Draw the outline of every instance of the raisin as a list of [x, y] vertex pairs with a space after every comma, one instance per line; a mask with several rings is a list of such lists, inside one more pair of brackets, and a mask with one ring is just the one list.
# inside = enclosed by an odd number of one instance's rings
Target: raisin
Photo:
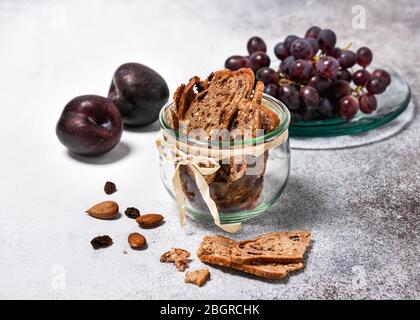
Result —
[[96, 249], [105, 248], [113, 244], [112, 238], [107, 235], [104, 235], [102, 236], [95, 237], [92, 241], [91, 239], [91, 244], [95, 250]]
[[140, 212], [137, 208], [133, 207], [130, 207], [125, 210], [125, 215], [130, 218], [133, 219], [135, 219], [140, 216]]
[[115, 193], [117, 191], [116, 186], [113, 182], [107, 181], [104, 187], [104, 189], [105, 193], [109, 195]]

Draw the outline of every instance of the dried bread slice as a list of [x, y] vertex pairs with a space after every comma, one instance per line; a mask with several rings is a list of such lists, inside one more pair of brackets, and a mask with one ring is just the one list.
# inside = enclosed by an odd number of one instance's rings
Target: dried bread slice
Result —
[[261, 105], [262, 121], [262, 127], [265, 131], [265, 133], [270, 132], [277, 128], [279, 126], [280, 120], [276, 113], [267, 107], [263, 105]]
[[281, 232], [271, 233], [260, 236], [253, 240], [241, 241], [238, 246], [233, 247], [231, 253], [231, 261], [238, 264], [265, 263], [298, 263], [302, 261], [305, 252], [310, 243], [310, 232], [306, 231], [294, 231], [290, 232]]
[[[252, 101], [243, 99], [239, 101], [237, 114], [231, 126], [231, 135], [234, 139], [238, 135], [244, 140], [248, 139], [257, 135], [257, 130], [262, 128], [263, 121], [260, 106]], [[251, 132], [247, 132], [248, 129]]]
[[253, 88], [255, 79], [252, 70], [247, 68], [243, 68], [236, 71], [224, 70], [218, 71], [214, 73], [210, 81], [205, 84], [206, 89], [197, 94], [182, 117], [178, 113], [178, 117], [186, 120], [188, 133], [195, 129], [203, 129], [208, 133], [215, 129], [228, 129], [233, 119], [237, 112], [239, 101], [245, 98], [249, 98]]
[[204, 285], [209, 279], [210, 277], [210, 273], [207, 267], [203, 269], [200, 269], [192, 271], [186, 273], [184, 280], [185, 283], [191, 283], [196, 285], [200, 287]]
[[262, 264], [240, 264], [232, 262], [231, 255], [232, 250], [238, 246], [238, 242], [226, 237], [214, 235], [216, 236], [205, 236], [197, 252], [199, 259], [203, 262], [221, 266], [228, 267], [261, 277], [272, 279], [281, 279], [287, 276], [288, 273], [292, 271], [302, 269], [304, 266], [302, 262], [289, 264], [272, 263]]

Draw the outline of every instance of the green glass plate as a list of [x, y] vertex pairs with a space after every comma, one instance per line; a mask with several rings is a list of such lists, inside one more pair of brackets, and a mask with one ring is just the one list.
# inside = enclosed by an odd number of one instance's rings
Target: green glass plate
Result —
[[383, 125], [391, 121], [400, 115], [407, 107], [411, 99], [411, 95], [409, 86], [397, 72], [389, 68], [384, 68], [391, 73], [392, 80], [391, 84], [383, 94], [377, 95], [378, 103], [377, 110], [370, 114], [365, 114], [360, 112], [350, 121], [346, 121], [338, 117], [326, 120], [306, 121], [301, 121], [290, 125], [289, 132], [292, 137], [322, 137], [350, 135], [374, 129]]

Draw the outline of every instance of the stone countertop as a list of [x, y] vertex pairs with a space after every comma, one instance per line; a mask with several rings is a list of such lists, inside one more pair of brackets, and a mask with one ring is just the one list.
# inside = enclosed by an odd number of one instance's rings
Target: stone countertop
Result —
[[[411, 85], [414, 106], [418, 111], [420, 87], [419, 33], [420, 23], [420, 5], [417, 0], [395, 2], [391, 1], [261, 1], [258, 5], [247, 1], [88, 1], [55, 1], [0, 1], [0, 83], [2, 155], [0, 159], [0, 187], [1, 203], [0, 244], [0, 298], [115, 299], [339, 299], [395, 299], [420, 298], [419, 260], [420, 182], [420, 123], [417, 115], [409, 126], [393, 137], [367, 146], [340, 150], [309, 151], [293, 150], [290, 183], [280, 200], [268, 213], [244, 224], [236, 239], [244, 239], [275, 230], [311, 229], [314, 239], [304, 270], [283, 281], [266, 281], [211, 267], [212, 279], [202, 288], [184, 284], [183, 277], [172, 265], [158, 263], [160, 254], [175, 245], [195, 252], [204, 234], [219, 232], [214, 228], [190, 220], [186, 231], [179, 227], [175, 205], [160, 183], [154, 140], [157, 134], [156, 124], [140, 130], [124, 132], [121, 144], [111, 153], [101, 159], [82, 159], [69, 155], [54, 135], [54, 127], [64, 105], [76, 95], [92, 93], [106, 95], [113, 71], [122, 63], [132, 61], [144, 63], [163, 74], [173, 92], [177, 85], [195, 74], [203, 76], [221, 67], [227, 55], [245, 53], [247, 38], [258, 34], [267, 41], [270, 50], [288, 34], [303, 34], [308, 27], [315, 24], [336, 30], [340, 44], [368, 45], [374, 51], [375, 63], [391, 65], [403, 75]], [[126, 235], [138, 229], [133, 222], [123, 217], [114, 221], [98, 221], [82, 213], [93, 203], [107, 199], [101, 188], [106, 180], [114, 181], [120, 190], [112, 197], [123, 207], [137, 206], [144, 212], [164, 212], [167, 221], [162, 227], [142, 232], [149, 241], [148, 249], [141, 252], [129, 250]], [[352, 6], [361, 3], [366, 10], [366, 30], [352, 30]], [[88, 241], [100, 234], [110, 234], [115, 244], [106, 250], [93, 251]], [[191, 268], [202, 266], [194, 254]]]

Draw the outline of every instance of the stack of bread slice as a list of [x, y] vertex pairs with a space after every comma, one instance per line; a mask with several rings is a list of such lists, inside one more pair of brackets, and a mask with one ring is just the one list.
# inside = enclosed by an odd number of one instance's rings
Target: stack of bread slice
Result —
[[[255, 137], [258, 129], [263, 129], [265, 133], [272, 131], [279, 125], [280, 120], [275, 112], [262, 105], [263, 82], [256, 82], [252, 69], [243, 68], [236, 71], [223, 70], [212, 73], [207, 79], [203, 80], [196, 76], [190, 79], [189, 84], [179, 86], [174, 95], [174, 107], [170, 110], [168, 118], [169, 124], [175, 129], [186, 135], [194, 135], [196, 129], [205, 134], [209, 140], [213, 138], [212, 134], [216, 131], [226, 129], [236, 134], [247, 131]], [[259, 157], [243, 156], [240, 160], [236, 157], [220, 162], [221, 168], [217, 173], [205, 177], [210, 189], [210, 195], [220, 211], [233, 212], [255, 208], [262, 191], [266, 164], [268, 157], [268, 151]], [[193, 207], [203, 210], [207, 209], [195, 182], [193, 172], [186, 166], [182, 166], [181, 171], [182, 190]], [[247, 168], [253, 166], [257, 163], [263, 164], [258, 174], [247, 174]]]
[[231, 268], [261, 277], [272, 279], [281, 279], [287, 276], [289, 272], [303, 269], [304, 265], [303, 261], [306, 250], [310, 244], [311, 233], [308, 231], [293, 231], [291, 232], [278, 232], [262, 235], [252, 240], [242, 241], [238, 242], [229, 238], [217, 235], [209, 236], [205, 236], [197, 252], [199, 259], [203, 262], [210, 264]]

